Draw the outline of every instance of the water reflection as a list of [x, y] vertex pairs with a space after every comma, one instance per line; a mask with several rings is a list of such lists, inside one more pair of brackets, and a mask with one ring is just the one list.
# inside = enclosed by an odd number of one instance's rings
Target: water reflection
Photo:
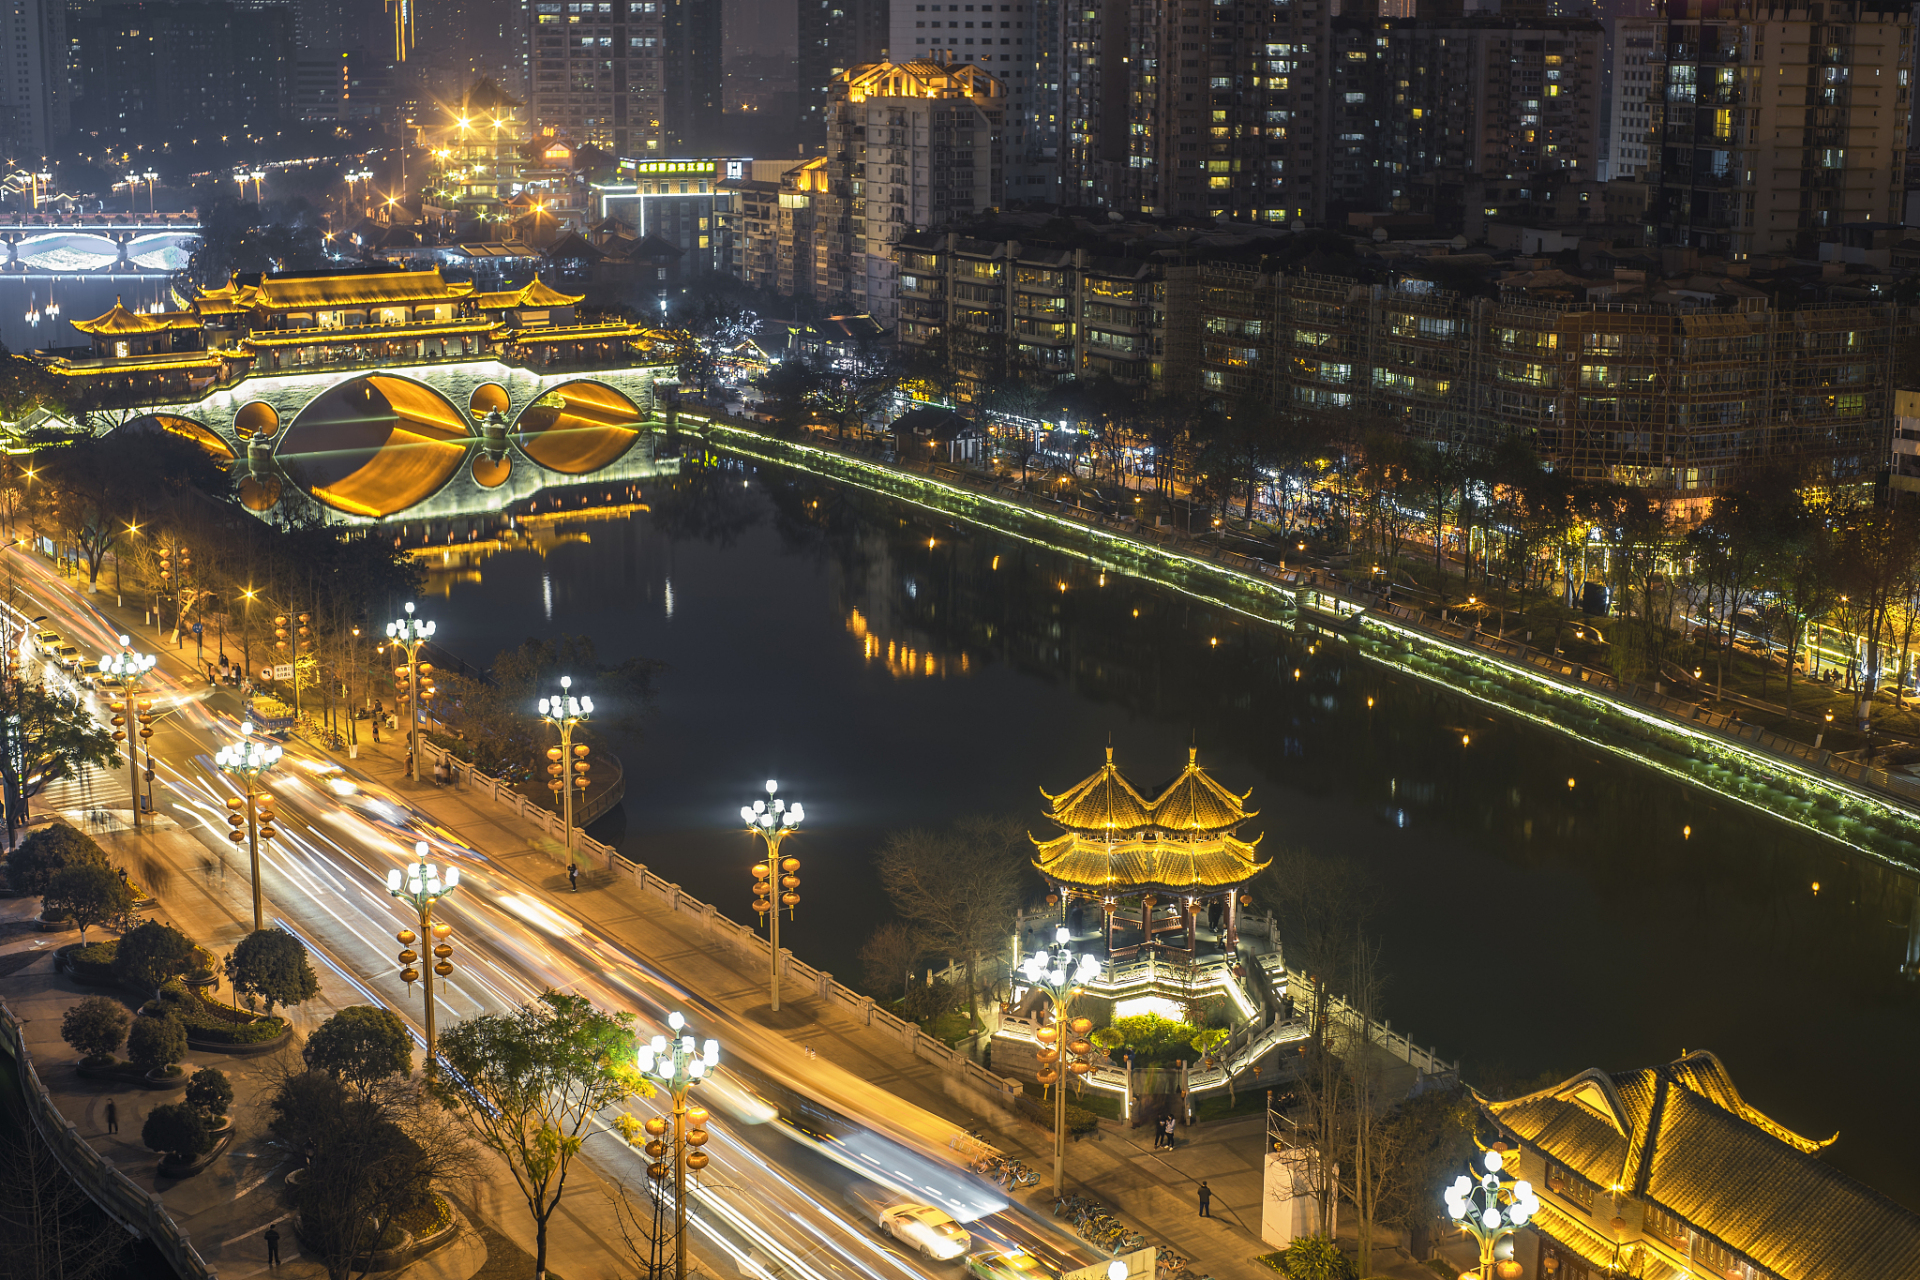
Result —
[[[639, 741], [621, 744], [630, 786], [622, 850], [745, 921], [752, 847], [726, 825], [740, 790], [775, 775], [807, 799], [810, 897], [783, 936], [803, 958], [859, 980], [855, 956], [881, 904], [867, 872], [883, 832], [984, 810], [1024, 814], [1041, 833], [1038, 785], [1056, 789], [1090, 771], [1110, 739], [1122, 764], [1145, 768], [1196, 740], [1225, 786], [1259, 789], [1266, 840], [1352, 854], [1376, 874], [1393, 1023], [1482, 1081], [1644, 1066], [1697, 1047], [1719, 1051], [1753, 1103], [1800, 1132], [1842, 1135], [1826, 1158], [1908, 1203], [1920, 1203], [1920, 1183], [1905, 1156], [1920, 1134], [1903, 1082], [1920, 1049], [1920, 989], [1906, 976], [1920, 956], [1920, 905], [1913, 880], [1853, 851], [1558, 735], [1495, 718], [1472, 702], [1366, 664], [1332, 637], [1297, 636], [1017, 542], [825, 483], [716, 465], [644, 490], [648, 510], [608, 524], [552, 518], [557, 536], [541, 548], [499, 544], [444, 585], [440, 631], [469, 658], [485, 658], [531, 633], [590, 632], [609, 661], [640, 653], [666, 662], [659, 713]], [[490, 530], [440, 525], [408, 535], [477, 542]]]

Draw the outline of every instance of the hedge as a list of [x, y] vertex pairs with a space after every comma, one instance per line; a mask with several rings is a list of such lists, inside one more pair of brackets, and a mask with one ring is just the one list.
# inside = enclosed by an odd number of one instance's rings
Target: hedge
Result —
[[80, 980], [105, 985], [118, 985], [118, 978], [111, 966], [117, 947], [117, 941], [105, 941], [82, 946], [77, 944], [59, 951], [70, 971]]
[[288, 1028], [286, 1020], [277, 1016], [261, 1018], [242, 1010], [209, 999], [175, 978], [162, 985], [159, 998], [142, 1007], [141, 1014], [149, 1016], [169, 1014], [179, 1019], [193, 1038], [214, 1043], [234, 1045], [259, 1044], [276, 1038]]

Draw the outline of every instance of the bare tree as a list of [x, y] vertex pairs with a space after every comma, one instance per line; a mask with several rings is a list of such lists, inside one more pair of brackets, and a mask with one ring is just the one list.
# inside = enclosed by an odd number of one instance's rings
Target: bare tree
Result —
[[6, 1275], [22, 1280], [91, 1280], [112, 1268], [130, 1240], [68, 1176], [51, 1151], [31, 1128], [0, 1123], [0, 1255], [6, 1259]]
[[927, 950], [946, 953], [967, 967], [969, 1011], [974, 1025], [980, 1026], [979, 995], [989, 977], [986, 962], [1000, 953], [1011, 930], [1027, 879], [1031, 848], [1017, 819], [977, 817], [961, 820], [949, 831], [910, 830], [891, 834], [876, 861], [880, 881], [900, 916], [921, 930]]
[[906, 987], [915, 964], [926, 949], [924, 940], [919, 930], [898, 921], [881, 924], [861, 949], [860, 954], [867, 990], [876, 996], [891, 997], [900, 994]]

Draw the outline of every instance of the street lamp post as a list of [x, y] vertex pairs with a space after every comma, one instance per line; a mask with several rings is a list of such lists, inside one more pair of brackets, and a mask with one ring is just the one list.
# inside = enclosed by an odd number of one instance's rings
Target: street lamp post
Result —
[[[655, 1204], [659, 1205], [658, 1186], [671, 1174], [674, 1183], [675, 1243], [674, 1280], [684, 1280], [687, 1275], [687, 1215], [686, 1184], [688, 1171], [699, 1172], [710, 1160], [702, 1148], [707, 1142], [708, 1110], [686, 1105], [689, 1091], [711, 1075], [718, 1063], [720, 1044], [712, 1038], [697, 1046], [695, 1037], [686, 1031], [686, 1020], [678, 1010], [668, 1016], [672, 1037], [656, 1035], [638, 1049], [637, 1064], [641, 1072], [653, 1078], [669, 1091], [672, 1101], [670, 1139], [666, 1118], [650, 1117], [643, 1126], [650, 1139], [642, 1149], [651, 1161], [647, 1172], [656, 1185]], [[659, 1226], [656, 1212], [652, 1274], [659, 1280]]]
[[1495, 1260], [1504, 1263], [1512, 1258], [1510, 1245], [1505, 1258], [1499, 1257], [1500, 1245], [1538, 1213], [1541, 1204], [1528, 1181], [1515, 1179], [1505, 1171], [1504, 1143], [1481, 1153], [1478, 1170], [1469, 1161], [1469, 1173], [1459, 1175], [1443, 1194], [1450, 1218], [1468, 1231], [1478, 1243], [1478, 1268], [1482, 1280], [1492, 1280]]
[[[123, 683], [122, 701], [108, 704], [112, 713], [113, 735], [116, 740], [124, 739], [128, 742], [130, 798], [133, 815], [132, 824], [137, 833], [140, 824], [139, 766], [139, 740], [148, 740], [149, 758], [151, 753], [150, 703], [137, 700], [139, 680], [157, 664], [155, 655], [137, 653], [131, 650], [131, 638], [122, 634], [119, 638], [123, 648], [119, 654], [103, 654], [100, 666], [103, 673]], [[129, 713], [138, 717], [141, 725], [137, 733], [127, 730]]]
[[1022, 962], [1021, 974], [1030, 985], [1049, 993], [1055, 1013], [1053, 1026], [1040, 1029], [1040, 1082], [1055, 1087], [1054, 1192], [1056, 1199], [1064, 1194], [1064, 1162], [1066, 1142], [1066, 1086], [1069, 1076], [1085, 1074], [1090, 1068], [1089, 1058], [1092, 1047], [1085, 1034], [1093, 1028], [1090, 1019], [1069, 1017], [1070, 1007], [1081, 986], [1099, 972], [1101, 962], [1091, 954], [1075, 954], [1071, 947], [1069, 929], [1059, 926], [1052, 948], [1035, 951]]
[[562, 814], [569, 865], [574, 844], [573, 829], [573, 798], [576, 790], [583, 793], [588, 784], [588, 745], [572, 745], [573, 728], [593, 713], [592, 699], [587, 696], [576, 698], [570, 694], [571, 676], [562, 676], [560, 695], [541, 698], [538, 703], [539, 715], [559, 730], [560, 746], [548, 750], [550, 780], [547, 786], [556, 792]]
[[[254, 741], [251, 721], [241, 725], [242, 740], [221, 748], [215, 757], [215, 763], [225, 774], [241, 779], [245, 798], [236, 797], [228, 800], [230, 830], [229, 839], [236, 843], [245, 838], [249, 845], [254, 932], [264, 928], [259, 850], [261, 841], [276, 838], [271, 794], [256, 791], [258, 776], [273, 767], [282, 755], [282, 746]], [[240, 829], [243, 824], [246, 829], [244, 838]]]
[[755, 910], [768, 919], [771, 963], [771, 1011], [777, 1013], [780, 1008], [781, 971], [779, 933], [779, 908], [785, 905], [790, 918], [800, 899], [799, 859], [792, 857], [781, 858], [780, 849], [785, 839], [792, 834], [804, 817], [803, 807], [797, 803], [790, 805], [776, 797], [778, 781], [768, 780], [766, 784], [767, 800], [756, 799], [750, 806], [741, 807], [740, 815], [748, 830], [760, 838], [766, 847], [766, 860], [753, 865]]
[[[410, 988], [415, 979], [422, 979], [425, 1002], [425, 1072], [430, 1076], [436, 1073], [436, 1031], [434, 976], [448, 977], [453, 970], [451, 945], [446, 941], [452, 930], [449, 924], [434, 919], [434, 908], [441, 898], [458, 888], [460, 877], [459, 868], [449, 865], [439, 869], [425, 862], [429, 847], [424, 840], [415, 843], [416, 862], [411, 867], [389, 869], [387, 880], [388, 893], [412, 907], [418, 918], [419, 932], [404, 928], [395, 936], [404, 948], [397, 956], [403, 967], [400, 975]], [[421, 945], [421, 955], [410, 949], [417, 939]], [[413, 967], [416, 960], [421, 961], [418, 971]]]
[[415, 605], [409, 601], [405, 607], [406, 616], [387, 625], [385, 634], [404, 649], [407, 659], [409, 691], [402, 699], [407, 704], [410, 723], [409, 747], [412, 780], [417, 783], [420, 779], [419, 725], [421, 710], [418, 653], [420, 646], [435, 633], [435, 623], [415, 618]]

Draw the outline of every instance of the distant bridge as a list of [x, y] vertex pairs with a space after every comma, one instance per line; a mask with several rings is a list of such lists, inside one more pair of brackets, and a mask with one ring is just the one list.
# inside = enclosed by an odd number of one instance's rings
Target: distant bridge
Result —
[[184, 268], [199, 236], [199, 224], [167, 223], [127, 225], [13, 226], [0, 225], [0, 244], [5, 244], [6, 258], [0, 265], [0, 273], [39, 276], [86, 274], [166, 276]]
[[647, 423], [653, 412], [655, 380], [672, 376], [673, 365], [526, 367], [488, 358], [370, 368], [364, 365], [247, 376], [193, 400], [121, 410], [119, 427], [156, 426], [192, 440], [242, 471], [241, 499], [263, 515], [277, 507], [289, 485], [310, 493], [339, 524], [373, 523], [392, 518], [435, 518], [500, 509], [549, 487], [589, 480], [628, 481], [671, 472], [677, 463], [655, 463]]

